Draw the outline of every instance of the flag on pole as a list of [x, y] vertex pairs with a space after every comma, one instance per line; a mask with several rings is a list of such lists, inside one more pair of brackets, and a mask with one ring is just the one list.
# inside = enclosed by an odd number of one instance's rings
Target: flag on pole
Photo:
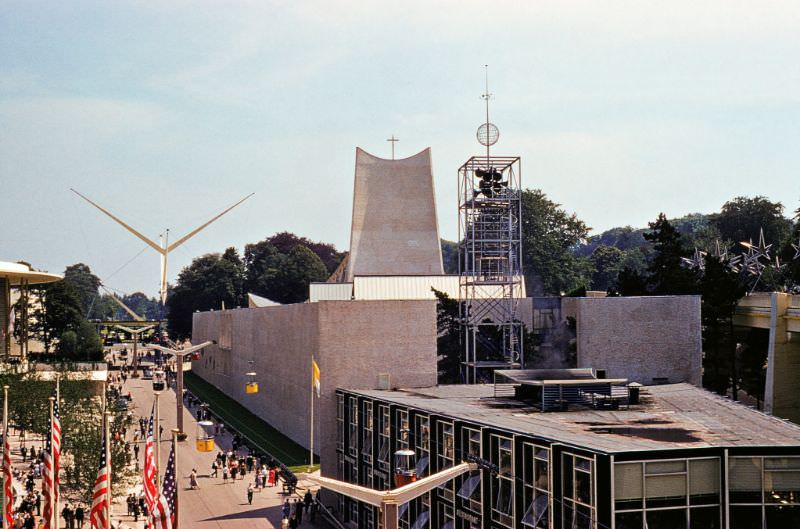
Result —
[[110, 493], [109, 488], [110, 462], [107, 462], [106, 451], [106, 443], [108, 442], [104, 430], [102, 441], [100, 460], [98, 473], [94, 484], [92, 504], [90, 512], [90, 519], [91, 529], [109, 529], [109, 521], [106, 517], [106, 513], [110, 511]]
[[144, 461], [143, 474], [143, 486], [146, 505], [148, 513], [152, 513], [158, 492], [157, 475], [157, 465], [155, 460], [154, 443], [154, 418], [155, 404], [153, 406], [148, 424], [148, 428], [146, 440]]
[[14, 523], [13, 515], [14, 495], [13, 497], [12, 478], [11, 451], [9, 437], [6, 424], [6, 430], [3, 435], [4, 439], [3, 446], [3, 460], [2, 465], [3, 483], [4, 499], [5, 503], [4, 508], [4, 527], [13, 527]]
[[162, 490], [156, 501], [152, 519], [154, 529], [178, 529], [178, 523], [177, 519], [178, 507], [174, 445], [170, 452], [162, 485]]
[[320, 371], [319, 367], [314, 359], [312, 357], [312, 374], [314, 387], [316, 391], [318, 398], [320, 395], [321, 386], [320, 381]]
[[42, 490], [43, 489], [45, 529], [56, 529], [56, 527], [51, 525], [51, 519], [58, 520], [58, 515], [55, 511], [58, 499], [60, 459], [61, 435], [60, 421], [58, 407], [58, 400], [56, 399], [53, 405], [53, 415], [47, 438], [46, 447], [44, 457], [43, 479]]

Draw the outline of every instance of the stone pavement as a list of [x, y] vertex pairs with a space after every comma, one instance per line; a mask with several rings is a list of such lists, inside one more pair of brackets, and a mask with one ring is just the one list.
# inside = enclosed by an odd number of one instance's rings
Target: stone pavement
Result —
[[[245, 529], [280, 528], [281, 510], [285, 497], [280, 494], [281, 487], [266, 488], [255, 492], [252, 505], [248, 505], [246, 496], [247, 486], [254, 478], [254, 473], [248, 473], [245, 478], [224, 484], [221, 477], [216, 478], [210, 477], [211, 465], [219, 449], [230, 450], [232, 437], [228, 432], [216, 440], [218, 449], [207, 454], [195, 450], [196, 420], [188, 409], [184, 407], [184, 428], [188, 436], [187, 440], [178, 443], [179, 524], [181, 528], [202, 529], [208, 528]], [[159, 399], [160, 421], [163, 431], [160, 447], [161, 477], [170, 451], [171, 429], [176, 426], [176, 405], [174, 389], [162, 391]], [[149, 417], [153, 399], [152, 381], [128, 378], [122, 389], [123, 394], [130, 391], [133, 401], [134, 426], [138, 427], [138, 416]], [[136, 522], [126, 514], [127, 509], [124, 495], [120, 494], [114, 501], [112, 519], [114, 528], [140, 529], [145, 527], [142, 517]], [[190, 490], [188, 476], [193, 468], [197, 469], [199, 489]], [[139, 473], [136, 485], [129, 491], [138, 494], [141, 490], [141, 473]], [[140, 441], [139, 468], [143, 465], [144, 441]], [[305, 515], [301, 527], [313, 527]], [[300, 485], [307, 483], [300, 474]], [[128, 434], [128, 438], [132, 440], [133, 429]]]

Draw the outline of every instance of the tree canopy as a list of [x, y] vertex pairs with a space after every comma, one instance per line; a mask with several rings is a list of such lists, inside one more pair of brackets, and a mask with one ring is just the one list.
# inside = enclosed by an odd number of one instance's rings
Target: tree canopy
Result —
[[559, 204], [552, 201], [540, 189], [522, 191], [522, 225], [523, 267], [528, 295], [559, 294], [590, 283], [591, 266], [588, 260], [572, 251], [581, 243], [586, 241], [590, 228], [574, 214], [567, 213]]

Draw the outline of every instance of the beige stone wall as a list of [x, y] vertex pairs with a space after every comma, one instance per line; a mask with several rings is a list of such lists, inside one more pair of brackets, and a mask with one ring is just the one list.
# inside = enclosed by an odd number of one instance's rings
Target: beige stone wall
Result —
[[358, 148], [356, 152], [356, 163], [350, 250], [345, 282], [350, 282], [357, 275], [443, 275], [443, 268], [438, 228], [431, 162], [431, 152], [429, 148], [409, 158], [394, 160], [388, 160], [376, 157]]
[[[311, 391], [311, 354], [314, 354], [321, 371], [321, 398], [316, 402], [315, 450], [321, 457], [324, 473], [335, 475], [336, 405], [335, 388], [377, 389], [379, 374], [387, 373], [392, 387], [424, 387], [436, 384], [436, 329], [435, 300], [415, 300], [411, 301], [331, 301], [225, 311], [232, 316], [231, 350], [223, 350], [216, 346], [208, 347], [202, 360], [193, 364], [194, 372], [216, 386], [302, 446], [309, 446], [309, 418]], [[195, 313], [193, 321], [193, 343], [219, 339], [221, 312]], [[260, 387], [257, 395], [246, 395], [244, 391], [245, 376], [252, 358]]]
[[624, 378], [645, 384], [651, 384], [654, 378], [666, 378], [671, 382], [686, 382], [700, 386], [702, 381], [702, 348], [700, 318], [700, 296], [648, 296], [644, 297], [572, 298], [569, 312], [575, 312], [577, 323], [577, 366], [605, 369], [609, 378]]

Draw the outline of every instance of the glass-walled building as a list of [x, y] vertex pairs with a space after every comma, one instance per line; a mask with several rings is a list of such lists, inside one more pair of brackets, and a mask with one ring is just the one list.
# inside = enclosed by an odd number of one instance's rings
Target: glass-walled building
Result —
[[[781, 529], [800, 527], [800, 428], [684, 383], [643, 388], [640, 402], [598, 409], [591, 404], [563, 406], [561, 411], [546, 411], [514, 396], [497, 397], [493, 386], [443, 386], [405, 391], [338, 390], [338, 479], [381, 490], [393, 488], [394, 452], [403, 449], [414, 450], [417, 477], [423, 477], [462, 462], [470, 455], [482, 460], [481, 469], [464, 474], [400, 507], [399, 527], [406, 529]], [[339, 510], [343, 522], [359, 529], [380, 528], [379, 510], [339, 495]]]

